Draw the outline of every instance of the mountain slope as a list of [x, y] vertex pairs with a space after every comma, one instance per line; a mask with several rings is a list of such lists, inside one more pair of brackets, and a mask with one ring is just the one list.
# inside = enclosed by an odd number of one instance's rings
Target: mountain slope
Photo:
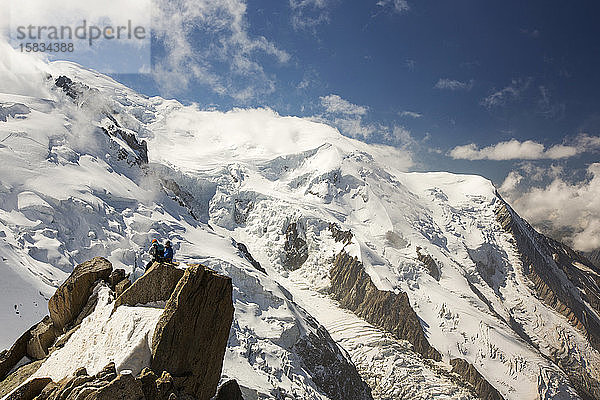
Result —
[[0, 155], [8, 167], [0, 175], [0, 229], [3, 272], [1, 347], [8, 347], [19, 333], [43, 317], [47, 298], [76, 264], [99, 254], [138, 276], [144, 263], [144, 252], [153, 236], [174, 241], [178, 261], [204, 264], [232, 278], [235, 314], [224, 365], [224, 378], [237, 378], [246, 394], [260, 398], [341, 398], [369, 398], [354, 370], [358, 370], [377, 399], [502, 397], [508, 399], [599, 398], [600, 359], [597, 344], [599, 270], [565, 247], [538, 234], [499, 197], [491, 183], [481, 177], [438, 173], [402, 173], [402, 151], [348, 139], [327, 125], [293, 117], [282, 117], [270, 110], [201, 111], [174, 101], [141, 96], [107, 77], [69, 63], [54, 63], [44, 67], [51, 77], [44, 81], [45, 98], [0, 94], [5, 122], [0, 122]]

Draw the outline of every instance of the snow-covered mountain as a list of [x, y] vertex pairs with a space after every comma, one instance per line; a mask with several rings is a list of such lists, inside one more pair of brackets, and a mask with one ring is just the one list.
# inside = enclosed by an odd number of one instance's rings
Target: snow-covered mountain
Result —
[[[39, 64], [28, 82], [37, 82], [38, 91], [16, 81], [10, 93], [0, 93], [0, 305], [0, 348], [8, 348], [21, 333], [45, 316], [48, 299], [77, 263], [103, 255], [115, 265], [139, 277], [148, 258], [145, 253], [152, 238], [170, 239], [175, 245], [177, 261], [204, 264], [232, 278], [235, 313], [223, 367], [223, 379], [236, 378], [248, 398], [338, 399], [343, 398], [408, 399], [418, 398], [467, 399], [471, 398], [540, 399], [600, 398], [600, 269], [570, 249], [537, 233], [505, 203], [488, 180], [477, 176], [402, 172], [401, 150], [356, 141], [323, 124], [299, 118], [281, 116], [268, 109], [205, 111], [170, 100], [144, 97], [105, 76], [70, 63]], [[363, 387], [356, 370], [370, 389]]]

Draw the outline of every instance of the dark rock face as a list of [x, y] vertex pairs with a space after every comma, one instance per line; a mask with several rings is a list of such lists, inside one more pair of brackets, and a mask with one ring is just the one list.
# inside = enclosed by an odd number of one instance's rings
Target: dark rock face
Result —
[[[505, 231], [512, 235], [523, 266], [523, 274], [532, 282], [534, 292], [540, 299], [566, 318], [569, 322], [586, 336], [593, 348], [600, 351], [600, 321], [596, 315], [600, 312], [600, 269], [584, 257], [561, 243], [541, 235], [515, 213], [509, 205], [502, 201], [496, 212], [497, 219]], [[596, 377], [590, 376], [585, 365], [586, 361], [568, 351], [569, 343], [563, 343], [562, 349], [555, 349], [551, 357], [556, 364], [560, 366], [582, 398], [600, 398], [600, 383]], [[584, 268], [577, 267], [577, 263]]]
[[[138, 141], [135, 135], [122, 129], [119, 124], [113, 116], [109, 114], [105, 114], [113, 123], [105, 127], [100, 127], [107, 136], [117, 137], [123, 140], [135, 154], [134, 162], [138, 165], [143, 165], [148, 164], [148, 150], [146, 141], [142, 140]], [[122, 159], [126, 159], [128, 155], [124, 154], [119, 157]]]
[[236, 380], [229, 380], [220, 387], [216, 396], [214, 400], [244, 400], [243, 395], [239, 386]]
[[173, 292], [179, 281], [184, 276], [184, 270], [177, 268], [171, 264], [167, 263], [160, 263], [154, 262], [146, 271], [143, 276], [138, 279], [117, 298], [114, 305], [114, 309], [123, 304], [133, 306], [153, 302], [169, 300]]
[[439, 361], [442, 357], [428, 342], [417, 315], [410, 305], [407, 294], [402, 292], [398, 294], [387, 291], [381, 291], [375, 286], [357, 258], [353, 257], [342, 251], [335, 259], [330, 271], [331, 285], [331, 290], [334, 298], [339, 301], [341, 306], [350, 310], [368, 322], [391, 333], [397, 338], [409, 341], [413, 346], [416, 352], [426, 358], [430, 358]]
[[308, 257], [308, 247], [306, 242], [300, 235], [297, 223], [293, 222], [288, 226], [285, 233], [286, 237], [284, 248], [285, 255], [284, 266], [291, 271], [301, 267]]
[[202, 400], [208, 400], [214, 395], [220, 378], [223, 360], [233, 316], [232, 289], [231, 278], [219, 275], [199, 264], [188, 268], [174, 290], [157, 325], [153, 336], [151, 368], [154, 371], [169, 371], [173, 377], [176, 387], [183, 392]]
[[71, 97], [74, 100], [76, 100], [82, 96], [85, 91], [90, 89], [89, 86], [85, 85], [81, 83], [72, 81], [69, 77], [65, 76], [59, 76], [55, 81], [55, 85], [63, 90], [67, 96]]
[[242, 254], [251, 264], [254, 268], [266, 274], [265, 270], [258, 261], [255, 260], [247, 248], [248, 247], [244, 244], [239, 242], [235, 242], [235, 245], [237, 248]]
[[336, 242], [341, 242], [345, 244], [346, 244], [350, 243], [353, 237], [353, 233], [349, 230], [347, 231], [343, 231], [338, 225], [334, 223], [330, 223], [329, 225], [329, 229], [332, 234], [332, 235]]
[[50, 299], [48, 305], [50, 316], [54, 325], [60, 332], [70, 325], [78, 316], [87, 302], [91, 291], [95, 282], [100, 279], [107, 280], [112, 272], [112, 264], [107, 260], [101, 257], [97, 257], [77, 266], [67, 280], [61, 285]]
[[421, 252], [421, 248], [417, 247], [418, 260], [422, 262], [427, 268], [428, 272], [432, 277], [438, 281], [440, 280], [441, 271], [434, 259], [429, 255]]
[[365, 400], [372, 399], [371, 390], [362, 379], [354, 366], [339, 349], [327, 331], [312, 320], [316, 329], [316, 334], [310, 333], [302, 337], [295, 343], [294, 348], [301, 358], [304, 366], [311, 374], [313, 380], [322, 391], [331, 399]]
[[51, 382], [51, 378], [35, 378], [22, 385], [7, 397], [6, 396], [6, 400], [31, 400], [35, 398], [39, 395], [46, 386]]
[[457, 373], [462, 379], [472, 385], [473, 389], [480, 399], [485, 400], [503, 400], [503, 398], [499, 392], [486, 380], [478, 372], [473, 365], [462, 359], [458, 358], [451, 360], [452, 370], [453, 373]]

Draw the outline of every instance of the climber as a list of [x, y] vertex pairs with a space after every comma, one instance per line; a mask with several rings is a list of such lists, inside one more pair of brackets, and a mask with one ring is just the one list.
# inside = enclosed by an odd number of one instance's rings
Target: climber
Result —
[[171, 262], [173, 261], [174, 251], [171, 245], [171, 242], [167, 240], [165, 244], [165, 247], [163, 256], [163, 260], [166, 262]]
[[164, 251], [164, 247], [163, 245], [159, 243], [157, 239], [152, 239], [152, 244], [149, 253], [152, 257], [151, 261], [150, 261], [146, 267], [147, 269], [151, 266], [153, 262], [162, 262], [163, 260]]

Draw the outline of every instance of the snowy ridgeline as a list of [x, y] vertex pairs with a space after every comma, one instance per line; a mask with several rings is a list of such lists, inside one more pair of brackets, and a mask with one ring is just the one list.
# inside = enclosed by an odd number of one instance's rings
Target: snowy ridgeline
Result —
[[[490, 182], [480, 177], [438, 173], [403, 173], [406, 157], [397, 149], [365, 144], [345, 137], [329, 126], [264, 110], [203, 111], [168, 100], [143, 97], [107, 77], [68, 63], [40, 65], [39, 92], [32, 96], [28, 88], [0, 96], [0, 156], [4, 165], [0, 173], [0, 298], [0, 347], [8, 347], [20, 333], [45, 316], [47, 300], [76, 264], [96, 256], [105, 256], [115, 265], [139, 276], [150, 240], [155, 237], [173, 241], [178, 261], [203, 263], [233, 278], [235, 315], [225, 359], [223, 375], [237, 379], [249, 396], [318, 399], [328, 398], [316, 371], [296, 345], [301, 338], [318, 334], [320, 323], [344, 350], [371, 387], [374, 398], [471, 398], [470, 392], [450, 378], [448, 361], [456, 357], [469, 361], [506, 399], [577, 398], [566, 375], [551, 359], [557, 351], [580, 359], [592, 376], [599, 377], [600, 358], [580, 330], [533, 295], [512, 237], [498, 223], [497, 210], [503, 205]], [[432, 346], [443, 355], [442, 363], [425, 362], [405, 341], [400, 341], [342, 309], [327, 296], [332, 259], [342, 250], [358, 258], [378, 290], [406, 292]], [[119, 335], [115, 333], [113, 344], [78, 355], [93, 368], [109, 357], [119, 361]], [[152, 309], [144, 309], [129, 330], [142, 341], [151, 329]], [[54, 82], [61, 74], [84, 84], [74, 99]], [[268, 275], [258, 271], [236, 245], [243, 242]], [[126, 134], [147, 142], [149, 163], [140, 161], [140, 149]], [[330, 224], [351, 232], [350, 242], [335, 241]], [[96, 323], [102, 324], [99, 304]]]

